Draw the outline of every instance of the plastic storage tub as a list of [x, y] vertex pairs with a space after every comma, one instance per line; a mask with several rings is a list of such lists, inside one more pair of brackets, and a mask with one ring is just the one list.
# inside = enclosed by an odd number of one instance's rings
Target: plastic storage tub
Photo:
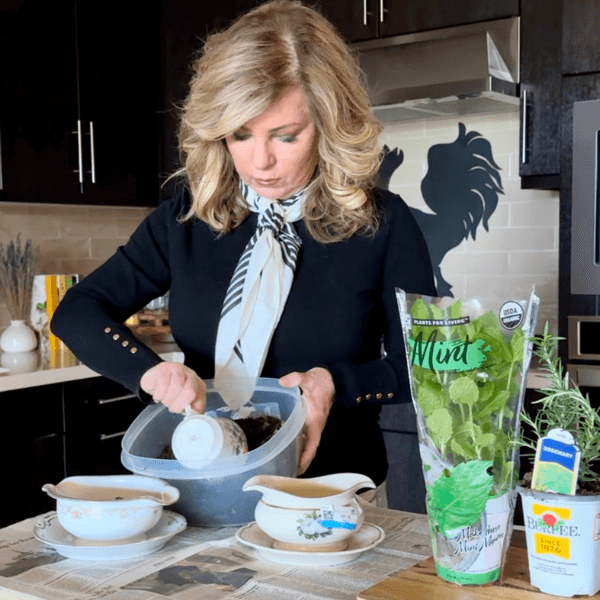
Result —
[[[157, 458], [170, 443], [173, 432], [184, 416], [170, 412], [165, 405], [157, 404], [149, 406], [136, 418], [128, 429], [122, 441], [121, 463], [133, 473], [159, 478], [168, 482], [180, 491], [180, 497], [173, 509], [184, 515], [190, 524], [204, 526], [241, 525], [254, 521], [254, 511], [261, 495], [257, 492], [243, 492], [242, 487], [246, 480], [256, 475], [269, 474], [296, 477], [301, 446], [301, 433], [306, 420], [306, 406], [298, 388], [285, 388], [279, 385], [276, 379], [259, 378], [249, 406], [277, 403], [283, 425], [270, 440], [261, 446], [245, 454], [216, 460], [202, 468], [196, 469], [186, 468], [176, 460]], [[213, 380], [207, 380], [207, 412], [223, 407], [225, 403], [213, 386]]]

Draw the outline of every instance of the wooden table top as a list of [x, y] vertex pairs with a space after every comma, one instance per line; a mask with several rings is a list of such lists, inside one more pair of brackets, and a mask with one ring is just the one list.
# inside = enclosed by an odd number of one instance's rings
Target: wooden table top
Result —
[[479, 586], [461, 586], [444, 580], [437, 575], [433, 557], [408, 569], [400, 572], [357, 594], [357, 600], [491, 600], [547, 600], [565, 598], [543, 593], [530, 584], [527, 553], [525, 545], [525, 533], [514, 529], [503, 575], [501, 582]]

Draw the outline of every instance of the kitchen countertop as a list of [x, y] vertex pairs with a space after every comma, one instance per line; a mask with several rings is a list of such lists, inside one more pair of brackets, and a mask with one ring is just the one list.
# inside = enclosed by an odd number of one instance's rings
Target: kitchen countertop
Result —
[[[9, 365], [8, 370], [4, 373], [0, 367], [0, 392], [72, 381], [98, 376], [99, 374], [75, 359], [73, 360], [74, 364], [70, 366], [51, 366], [48, 356], [39, 350], [29, 353], [22, 353], [29, 355], [21, 361], [21, 365], [10, 366], [11, 360], [6, 358], [6, 353], [0, 353], [0, 366]], [[174, 362], [183, 362], [184, 356], [175, 342], [156, 342], [141, 338], [144, 342], [164, 360]]]
[[107, 560], [100, 558], [90, 561], [71, 558], [63, 559], [50, 547], [34, 538], [34, 526], [51, 526], [57, 514], [53, 512], [16, 523], [0, 531], [4, 551], [0, 555], [0, 600], [74, 600], [110, 597], [118, 600], [135, 597], [141, 600], [176, 598], [208, 598], [215, 600], [244, 597], [258, 599], [282, 597], [297, 599], [309, 597], [321, 600], [390, 600], [405, 596], [398, 592], [410, 588], [410, 598], [480, 598], [507, 598], [537, 600], [556, 597], [540, 593], [530, 584], [523, 528], [515, 525], [502, 581], [480, 587], [461, 587], [443, 580], [436, 575], [433, 562], [427, 515], [364, 506], [365, 522], [381, 528], [385, 533], [384, 539], [351, 562], [324, 568], [318, 564], [323, 558], [285, 564], [266, 560], [275, 553], [251, 548], [236, 540], [236, 526], [217, 528], [189, 527], [152, 554], [127, 560]]
[[[0, 392], [52, 384], [89, 378], [100, 375], [88, 367], [77, 361], [71, 366], [51, 366], [47, 356], [45, 356], [38, 350], [31, 353], [23, 353], [29, 355], [30, 362], [29, 366], [16, 367], [5, 372], [0, 368]], [[174, 362], [183, 362], [184, 358], [183, 354], [175, 342], [154, 342], [150, 339], [141, 338], [143, 342], [150, 346], [164, 360]], [[538, 389], [547, 385], [547, 381], [536, 363], [533, 359], [527, 378], [527, 389]], [[10, 361], [1, 360], [6, 353], [0, 353], [0, 365], [6, 364]]]

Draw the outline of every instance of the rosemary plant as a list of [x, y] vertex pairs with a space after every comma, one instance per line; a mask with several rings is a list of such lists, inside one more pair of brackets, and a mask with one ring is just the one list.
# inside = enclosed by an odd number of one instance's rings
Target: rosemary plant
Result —
[[518, 445], [532, 450], [535, 456], [538, 439], [547, 435], [549, 431], [555, 428], [561, 428], [572, 433], [581, 452], [579, 482], [590, 482], [598, 480], [599, 476], [592, 470], [591, 464], [600, 459], [600, 416], [597, 409], [592, 407], [588, 397], [583, 395], [579, 388], [571, 385], [568, 374], [563, 374], [563, 366], [557, 355], [557, 342], [563, 338], [554, 336], [550, 333], [548, 323], [546, 323], [543, 334], [534, 339], [535, 348], [533, 353], [540, 358], [540, 368], [546, 373], [550, 383], [547, 387], [539, 390], [543, 396], [532, 404], [537, 405], [537, 410], [533, 416], [523, 412], [520, 420], [531, 428], [531, 434], [522, 433]]
[[0, 292], [4, 296], [9, 314], [12, 320], [28, 320], [30, 315], [32, 290], [37, 254], [33, 249], [31, 240], [27, 240], [22, 247], [19, 233], [15, 242], [11, 241], [6, 248], [0, 243]]

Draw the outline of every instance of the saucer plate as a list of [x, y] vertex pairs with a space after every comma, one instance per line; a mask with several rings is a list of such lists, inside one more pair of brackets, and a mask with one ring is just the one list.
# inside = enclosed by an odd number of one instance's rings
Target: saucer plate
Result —
[[172, 511], [163, 510], [162, 517], [154, 527], [144, 534], [119, 542], [86, 540], [74, 536], [66, 531], [59, 523], [56, 512], [51, 512], [37, 519], [33, 532], [36, 539], [51, 546], [62, 556], [82, 560], [123, 560], [135, 558], [150, 554], [160, 549], [173, 537], [188, 526], [185, 517]]
[[385, 539], [385, 532], [380, 527], [365, 522], [357, 533], [347, 538], [348, 546], [345, 550], [333, 552], [306, 552], [273, 548], [273, 539], [261, 530], [256, 523], [253, 522], [240, 528], [236, 533], [236, 539], [244, 545], [254, 548], [261, 558], [274, 562], [297, 566], [313, 566], [318, 567], [340, 565], [354, 560], [367, 551], [375, 547]]

